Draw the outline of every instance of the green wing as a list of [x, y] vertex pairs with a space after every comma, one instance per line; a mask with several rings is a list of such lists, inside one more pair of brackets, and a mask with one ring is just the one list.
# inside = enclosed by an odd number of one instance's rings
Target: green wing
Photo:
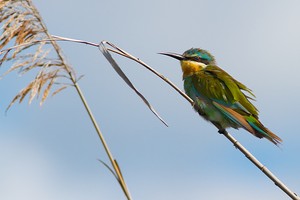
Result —
[[[191, 85], [187, 86], [192, 86], [190, 90], [188, 90], [189, 94], [193, 94], [193, 97], [202, 98], [206, 101], [207, 100], [232, 121], [247, 130], [254, 135], [260, 138], [264, 137], [266, 138], [276, 145], [277, 145], [283, 140], [266, 128], [258, 119], [258, 111], [255, 107], [248, 99], [254, 99], [255, 97], [249, 88], [244, 85], [236, 80], [227, 73], [218, 67], [212, 65], [208, 65], [207, 67], [199, 71], [193, 75], [189, 77], [187, 77]], [[253, 97], [250, 97], [244, 94], [243, 91], [248, 93]]]
[[[255, 107], [248, 99], [254, 99], [255, 97], [249, 88], [244, 85], [236, 80], [223, 70], [216, 66], [212, 65], [208, 65], [207, 67], [201, 70], [194, 74], [191, 78], [194, 86], [196, 90], [199, 94], [199, 96], [204, 96], [215, 102], [233, 110], [238, 113], [242, 115], [253, 115], [256, 119], [258, 115], [258, 111]], [[243, 91], [247, 92], [253, 97], [250, 97], [244, 94]]]

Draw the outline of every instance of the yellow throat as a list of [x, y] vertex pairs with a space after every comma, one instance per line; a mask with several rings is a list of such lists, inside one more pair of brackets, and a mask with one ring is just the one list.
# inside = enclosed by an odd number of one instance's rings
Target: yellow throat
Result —
[[194, 61], [183, 60], [181, 61], [180, 61], [183, 74], [183, 78], [185, 78], [185, 77], [193, 75], [194, 73], [199, 71], [206, 67], [206, 66], [208, 66], [203, 63], [198, 62]]

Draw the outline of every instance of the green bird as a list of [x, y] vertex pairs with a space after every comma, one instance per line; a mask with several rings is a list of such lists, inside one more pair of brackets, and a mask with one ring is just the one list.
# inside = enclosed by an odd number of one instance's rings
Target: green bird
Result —
[[197, 112], [207, 120], [211, 122], [217, 126], [221, 132], [230, 127], [237, 129], [239, 128], [243, 128], [258, 138], [265, 138], [277, 145], [282, 142], [281, 138], [274, 134], [261, 123], [258, 118], [258, 109], [249, 101], [255, 99], [255, 96], [250, 89], [217, 66], [215, 59], [208, 51], [198, 48], [191, 48], [183, 53], [182, 55], [174, 53], [159, 53], [161, 54], [169, 56], [180, 61], [181, 67], [183, 74], [184, 88], [185, 92], [194, 102], [194, 107]]

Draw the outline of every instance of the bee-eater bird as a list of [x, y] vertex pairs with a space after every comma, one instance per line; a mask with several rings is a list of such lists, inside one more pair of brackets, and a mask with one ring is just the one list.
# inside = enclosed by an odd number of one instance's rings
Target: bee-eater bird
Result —
[[[236, 129], [243, 128], [258, 138], [265, 138], [277, 145], [283, 140], [266, 128], [258, 119], [258, 109], [248, 100], [256, 98], [255, 97], [251, 90], [243, 84], [235, 79], [226, 72], [217, 66], [215, 59], [208, 51], [198, 48], [191, 48], [183, 53], [182, 55], [174, 53], [159, 53], [174, 58], [180, 61], [181, 67], [183, 74], [184, 88], [185, 92], [194, 102], [196, 111], [207, 120], [216, 125], [221, 133], [227, 128], [231, 127]], [[248, 95], [244, 93], [246, 91]]]

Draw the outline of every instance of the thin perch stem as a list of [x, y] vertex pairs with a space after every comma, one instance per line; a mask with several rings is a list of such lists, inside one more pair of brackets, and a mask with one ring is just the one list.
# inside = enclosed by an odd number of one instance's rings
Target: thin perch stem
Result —
[[265, 166], [258, 160], [243, 146], [231, 135], [225, 130], [220, 130], [219, 133], [223, 134], [229, 141], [247, 157], [254, 165], [258, 168], [268, 177], [273, 181], [276, 186], [277, 186], [289, 196], [294, 200], [300, 200], [299, 196], [297, 196], [297, 194], [293, 192], [283, 183]]

